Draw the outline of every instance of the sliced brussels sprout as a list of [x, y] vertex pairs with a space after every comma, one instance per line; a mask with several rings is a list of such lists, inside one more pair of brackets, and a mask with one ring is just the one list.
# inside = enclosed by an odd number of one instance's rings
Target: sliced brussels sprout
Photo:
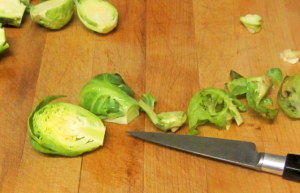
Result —
[[77, 4], [77, 11], [80, 21], [89, 29], [96, 32], [100, 33], [105, 34], [111, 31], [117, 26], [118, 20], [118, 10], [110, 3], [106, 1], [102, 0], [79, 0]]
[[247, 14], [247, 15], [240, 17], [240, 22], [246, 27], [248, 31], [252, 33], [256, 33], [260, 31], [261, 31], [262, 21], [262, 17], [256, 14]]
[[6, 40], [6, 37], [4, 28], [2, 28], [2, 24], [0, 22], [0, 53], [1, 53], [5, 50], [9, 48], [9, 45]]
[[287, 76], [284, 80], [278, 93], [277, 97], [279, 106], [288, 117], [299, 119], [300, 117], [300, 74], [296, 74], [298, 75], [291, 76]]
[[85, 85], [83, 87], [80, 93], [80, 99], [79, 103], [85, 108], [98, 116], [105, 121], [117, 123], [122, 124], [127, 124], [134, 119], [139, 115], [139, 108], [138, 103], [133, 97], [134, 93], [126, 84], [122, 78], [119, 74], [104, 73], [98, 75], [93, 78]]
[[280, 58], [284, 61], [289, 63], [294, 64], [298, 62], [299, 62], [300, 56], [300, 50], [297, 50], [288, 49], [284, 50], [281, 54], [280, 52]]
[[165, 131], [169, 131], [176, 132], [185, 122], [187, 118], [187, 116], [183, 111], [165, 112], [157, 114], [154, 111], [154, 107], [156, 100], [154, 96], [150, 94], [144, 94], [143, 93], [142, 98], [139, 102], [139, 104], [141, 108], [148, 116], [153, 124], [159, 129]]
[[263, 117], [267, 119], [272, 119], [276, 118], [279, 109], [272, 109], [268, 108], [269, 104], [272, 104], [272, 100], [269, 98], [266, 99], [266, 96], [272, 85], [278, 85], [282, 82], [283, 76], [282, 71], [278, 68], [272, 68], [267, 71], [264, 76], [254, 77], [244, 77], [240, 75], [240, 78], [233, 79], [232, 81], [226, 84], [229, 91], [230, 95], [236, 96], [245, 95], [248, 105], [259, 114]]
[[232, 119], [239, 125], [243, 124], [243, 120], [239, 112], [240, 111], [245, 111], [245, 107], [243, 103], [242, 103], [237, 99], [230, 95], [224, 90], [216, 88], [207, 88], [200, 91], [194, 95], [190, 101], [188, 108], [188, 114], [189, 134], [198, 134], [197, 127], [205, 124], [208, 122], [213, 124], [221, 129], [229, 129]]
[[9, 25], [13, 26], [18, 27], [21, 25], [22, 19], [26, 8], [27, 7], [18, 0], [0, 0], [0, 23], [1, 23], [5, 25]]
[[71, 19], [73, 15], [74, 9], [74, 4], [73, 0], [47, 0], [49, 1], [44, 1], [38, 4], [31, 7], [30, 12], [31, 17], [33, 21], [49, 29], [56, 30], [60, 29], [70, 22]]
[[42, 100], [36, 107], [31, 114], [28, 120], [28, 128], [30, 135], [30, 141], [34, 149], [42, 153], [67, 156], [77, 156], [90, 151], [94, 150], [103, 144], [105, 133], [105, 127], [100, 119], [92, 113], [82, 107], [67, 103], [49, 103], [58, 98], [65, 97], [60, 95], [55, 95], [53, 96], [49, 96]]

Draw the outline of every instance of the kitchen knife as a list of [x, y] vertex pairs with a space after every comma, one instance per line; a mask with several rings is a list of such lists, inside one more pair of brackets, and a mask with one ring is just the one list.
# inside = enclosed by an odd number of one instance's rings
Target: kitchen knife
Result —
[[267, 153], [259, 152], [256, 151], [256, 146], [254, 143], [242, 141], [231, 140], [216, 138], [197, 136], [150, 132], [136, 131], [128, 131], [129, 134], [137, 138], [150, 142], [171, 148], [214, 159], [227, 162], [260, 171], [262, 171], [280, 175], [285, 179], [300, 182], [300, 155], [292, 154], [287, 154], [287, 156], [276, 155]]

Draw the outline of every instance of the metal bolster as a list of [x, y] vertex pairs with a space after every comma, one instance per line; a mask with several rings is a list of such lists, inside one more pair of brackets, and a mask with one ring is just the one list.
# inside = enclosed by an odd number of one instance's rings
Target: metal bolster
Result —
[[258, 164], [259, 169], [265, 172], [268, 172], [273, 174], [282, 175], [285, 165], [286, 160], [286, 156], [282, 156], [271, 154], [265, 153], [261, 153], [261, 157]]

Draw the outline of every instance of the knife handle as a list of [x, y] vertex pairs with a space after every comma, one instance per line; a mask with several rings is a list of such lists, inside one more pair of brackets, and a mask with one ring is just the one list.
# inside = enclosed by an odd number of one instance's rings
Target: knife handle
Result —
[[284, 168], [282, 177], [285, 179], [295, 181], [300, 182], [300, 155], [290, 154], [289, 153], [286, 157], [286, 160]]

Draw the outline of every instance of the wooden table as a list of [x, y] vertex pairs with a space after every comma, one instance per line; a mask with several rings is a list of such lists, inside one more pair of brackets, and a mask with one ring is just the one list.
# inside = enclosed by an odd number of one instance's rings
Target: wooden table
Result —
[[[299, 191], [300, 183], [287, 181], [277, 176], [250, 170], [142, 142], [129, 136], [126, 131], [133, 130], [158, 131], [143, 114], [128, 125], [106, 124], [107, 129], [104, 146], [94, 152], [74, 158], [50, 157], [34, 151], [29, 142], [27, 131], [27, 119], [33, 107], [46, 95], [63, 94], [69, 96], [62, 101], [78, 104], [79, 91], [84, 84], [96, 74], [107, 72], [120, 73], [139, 98], [145, 92], [152, 93], [157, 99], [157, 112], [180, 110], [186, 111], [190, 99], [198, 90], [209, 87], [224, 88], [224, 83], [229, 81], [229, 70], [235, 70], [246, 76], [263, 75], [266, 70], [273, 67], [280, 67], [286, 75], [300, 74], [300, 64], [291, 64], [283, 62], [279, 57], [279, 53], [288, 48], [300, 49], [300, 1], [296, 0], [275, 1], [263, 0], [217, 0], [213, 1], [195, 0], [150, 0], [144, 1], [138, 0], [124, 1], [110, 0], [118, 8], [120, 16], [118, 28], [108, 35], [100, 35], [87, 30], [80, 22], [76, 14], [70, 24], [60, 31], [50, 31], [32, 22], [29, 15], [25, 16], [21, 28], [5, 28], [11, 49], [0, 56], [0, 124], [0, 193], [7, 193], [165, 193], [258, 193], [294, 193]], [[199, 135], [251, 141], [257, 143], [257, 150], [277, 154], [295, 153], [300, 154], [300, 121], [287, 118], [281, 111], [273, 123], [263, 120], [249, 108], [247, 113], [242, 113], [245, 123], [239, 127], [233, 124], [230, 130], [223, 131], [211, 126], [203, 126]], [[252, 35], [239, 22], [239, 17], [249, 13], [261, 14], [264, 21], [262, 32]], [[187, 125], [177, 133], [187, 134]], [[275, 90], [270, 94], [274, 98], [276, 94]]]

